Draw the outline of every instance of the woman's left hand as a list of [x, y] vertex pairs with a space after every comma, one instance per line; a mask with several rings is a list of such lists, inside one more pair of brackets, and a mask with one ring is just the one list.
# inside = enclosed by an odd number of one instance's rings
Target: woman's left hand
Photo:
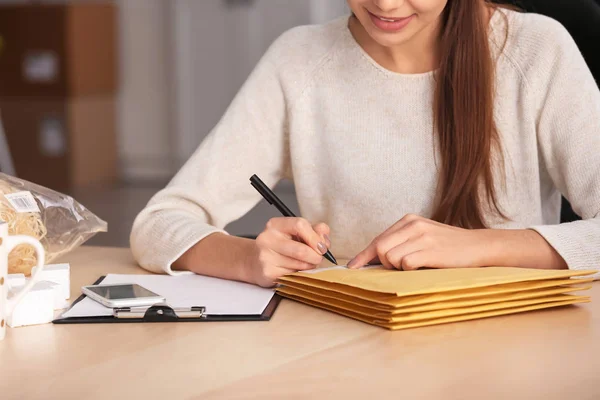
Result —
[[487, 257], [490, 253], [490, 246], [493, 242], [491, 231], [486, 229], [472, 230], [454, 227], [437, 222], [416, 215], [408, 214], [376, 238], [348, 264], [348, 268], [359, 268], [371, 262], [380, 263], [389, 269], [414, 270], [422, 267], [441, 268], [474, 267], [486, 266]]

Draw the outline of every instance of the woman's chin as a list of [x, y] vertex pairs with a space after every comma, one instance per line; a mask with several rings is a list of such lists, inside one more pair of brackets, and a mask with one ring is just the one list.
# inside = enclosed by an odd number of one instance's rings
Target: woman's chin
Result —
[[390, 47], [388, 48], [398, 47], [402, 45], [407, 42], [411, 37], [404, 32], [393, 34], [385, 34], [372, 30], [371, 29], [368, 33], [373, 40], [380, 45], [384, 47]]

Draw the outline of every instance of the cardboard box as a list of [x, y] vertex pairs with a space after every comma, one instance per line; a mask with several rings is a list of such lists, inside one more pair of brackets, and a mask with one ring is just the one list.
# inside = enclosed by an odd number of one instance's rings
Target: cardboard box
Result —
[[116, 104], [113, 96], [96, 96], [94, 97], [79, 97], [65, 100], [47, 99], [0, 99], [0, 113], [18, 177], [22, 178], [59, 191], [69, 191], [71, 188], [97, 184], [110, 184], [116, 182], [117, 176]]
[[115, 5], [109, 2], [92, 2], [84, 3], [12, 5], [0, 6], [0, 92], [3, 97], [23, 96], [34, 97], [55, 97], [105, 95], [115, 93], [117, 85], [117, 18]]

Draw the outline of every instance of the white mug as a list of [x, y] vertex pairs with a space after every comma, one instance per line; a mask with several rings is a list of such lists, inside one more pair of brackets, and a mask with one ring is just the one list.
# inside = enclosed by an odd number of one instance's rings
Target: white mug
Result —
[[[8, 229], [8, 224], [0, 220], [0, 340], [4, 339], [6, 332], [7, 318], [18, 303], [33, 286], [39, 280], [40, 274], [44, 267], [45, 253], [44, 249], [40, 242], [33, 237], [22, 235], [9, 236]], [[9, 300], [8, 298], [8, 256], [11, 250], [21, 244], [26, 244], [32, 246], [35, 250], [38, 261], [36, 271], [26, 285], [22, 288], [20, 292]]]

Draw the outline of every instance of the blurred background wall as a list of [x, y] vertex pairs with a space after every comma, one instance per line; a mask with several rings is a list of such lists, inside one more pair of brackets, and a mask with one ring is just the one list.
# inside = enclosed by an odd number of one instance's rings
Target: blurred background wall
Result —
[[[70, 194], [109, 223], [109, 234], [97, 235], [89, 244], [127, 246], [129, 231], [135, 216], [155, 192], [164, 186], [218, 121], [235, 94], [262, 55], [275, 38], [294, 26], [323, 22], [348, 13], [345, 0], [101, 0], [57, 1], [0, 0], [0, 114], [17, 176]], [[249, 214], [227, 228], [233, 234], [254, 234], [260, 231], [268, 218], [277, 215], [271, 207], [261, 204]], [[277, 188], [278, 193], [297, 210], [292, 184], [284, 183]]]
[[122, 100], [120, 152], [122, 156], [124, 178], [128, 180], [142, 180], [168, 177], [188, 158], [206, 134], [215, 125], [229, 103], [254, 66], [273, 40], [286, 30], [294, 26], [325, 21], [346, 12], [345, 0], [122, 0], [117, 2], [120, 11]]

